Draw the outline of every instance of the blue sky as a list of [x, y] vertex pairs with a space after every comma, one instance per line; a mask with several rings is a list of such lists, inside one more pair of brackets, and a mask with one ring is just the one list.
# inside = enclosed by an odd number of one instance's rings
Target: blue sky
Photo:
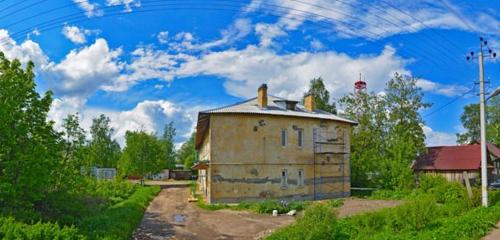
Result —
[[[49, 116], [59, 125], [62, 118], [71, 113], [79, 112], [84, 127], [88, 127], [93, 117], [103, 113], [110, 117], [115, 131], [114, 137], [122, 144], [125, 131], [141, 129], [152, 132], [161, 132], [165, 123], [174, 121], [178, 134], [176, 140], [179, 144], [192, 133], [198, 110], [232, 103], [255, 96], [257, 87], [267, 82], [271, 94], [294, 99], [301, 97], [312, 77], [323, 77], [334, 101], [353, 90], [353, 84], [361, 73], [366, 80], [370, 91], [383, 92], [385, 84], [395, 71], [418, 77], [426, 100], [434, 105], [423, 112], [428, 145], [449, 145], [455, 143], [455, 133], [463, 131], [459, 119], [463, 106], [477, 101], [478, 88], [465, 95], [478, 79], [477, 62], [465, 62], [466, 53], [477, 50], [480, 36], [487, 38], [491, 48], [500, 52], [500, 1], [385, 1], [272, 0], [268, 1], [222, 0], [190, 1], [160, 0], [33, 0], [21, 1], [7, 0], [0, 2], [0, 49], [10, 58], [17, 58], [24, 62], [30, 59], [36, 63], [38, 91], [43, 92], [50, 89], [56, 96]], [[487, 88], [493, 89], [500, 85], [500, 69], [498, 60], [487, 60], [485, 76], [491, 80]]]

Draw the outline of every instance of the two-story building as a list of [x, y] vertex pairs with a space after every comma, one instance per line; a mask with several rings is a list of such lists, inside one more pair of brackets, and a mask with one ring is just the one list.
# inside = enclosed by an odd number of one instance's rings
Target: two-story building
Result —
[[258, 96], [236, 104], [199, 112], [195, 144], [198, 151], [200, 160], [193, 168], [199, 170], [198, 185], [208, 203], [223, 203], [268, 199], [309, 200], [350, 196], [350, 143], [351, 127], [355, 122], [315, 108], [313, 95], [306, 96], [303, 105], [298, 102], [267, 95], [267, 87], [264, 83], [258, 90]]

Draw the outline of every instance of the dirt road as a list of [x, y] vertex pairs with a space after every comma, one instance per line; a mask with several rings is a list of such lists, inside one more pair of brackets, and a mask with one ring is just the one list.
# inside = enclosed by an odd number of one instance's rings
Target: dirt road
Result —
[[254, 239], [276, 229], [294, 222], [294, 217], [286, 216], [281, 216], [275, 217], [243, 211], [233, 211], [229, 210], [209, 211], [198, 208], [195, 203], [187, 203], [189, 189], [185, 187], [164, 188], [160, 193], [150, 204], [138, 229], [134, 234], [134, 239], [193, 239], [197, 240], [230, 239], [238, 240], [249, 239]]

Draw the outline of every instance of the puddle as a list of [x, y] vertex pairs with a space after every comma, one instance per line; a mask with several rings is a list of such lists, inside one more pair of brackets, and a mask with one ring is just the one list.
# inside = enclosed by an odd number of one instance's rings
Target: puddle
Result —
[[174, 215], [174, 221], [178, 223], [184, 222], [186, 217], [186, 216], [181, 214], [178, 214]]

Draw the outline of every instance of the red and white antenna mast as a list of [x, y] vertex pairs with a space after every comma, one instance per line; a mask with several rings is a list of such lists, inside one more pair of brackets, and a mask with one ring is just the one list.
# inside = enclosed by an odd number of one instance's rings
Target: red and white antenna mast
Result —
[[366, 82], [361, 79], [361, 74], [360, 72], [359, 80], [355, 82], [354, 86], [354, 90], [356, 94], [358, 94], [362, 92], [366, 92], [367, 86]]

